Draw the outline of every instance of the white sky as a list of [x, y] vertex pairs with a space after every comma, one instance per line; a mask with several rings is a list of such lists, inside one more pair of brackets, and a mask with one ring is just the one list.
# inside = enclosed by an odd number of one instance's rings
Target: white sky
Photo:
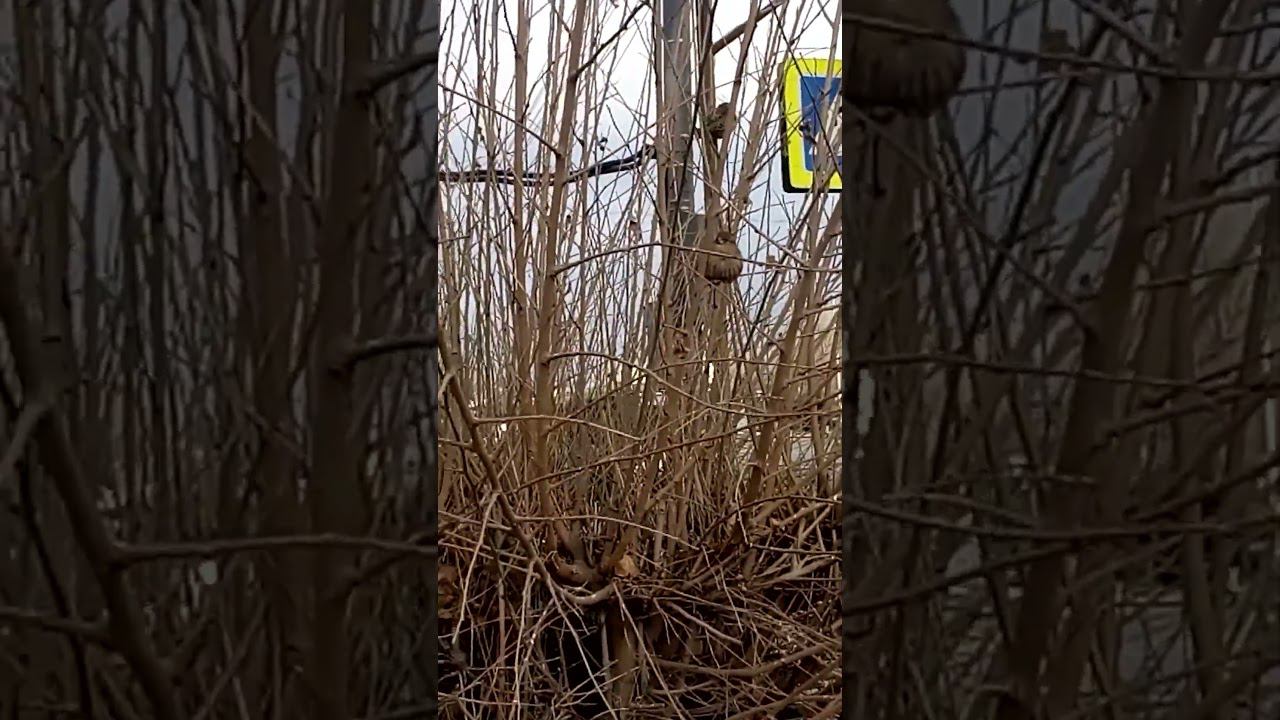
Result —
[[[477, 4], [515, 10], [518, 0], [446, 0], [442, 8], [443, 33], [442, 46], [442, 82], [457, 81], [459, 75], [475, 75], [475, 54], [469, 51], [464, 55], [459, 50], [470, 45], [466, 40], [474, 34], [474, 26], [462, 19], [473, 15], [472, 7]], [[651, 0], [656, 9], [641, 8], [616, 44], [625, 67], [637, 70], [610, 76], [610, 83], [620, 99], [652, 96], [653, 92], [647, 70], [650, 62], [646, 36], [663, 0]], [[832, 34], [833, 27], [838, 31], [839, 0], [819, 2], [791, 2], [778, 15], [784, 18], [785, 28], [796, 28], [795, 41], [797, 54], [815, 55], [831, 52], [839, 58], [838, 36]], [[546, 67], [552, 48], [545, 40], [551, 36], [554, 21], [549, 6], [554, 2], [571, 10], [570, 0], [550, 0], [536, 5], [530, 28], [531, 44], [529, 62], [533, 77]], [[640, 4], [638, 0], [587, 0], [598, 4], [602, 37], [610, 37]], [[751, 3], [747, 0], [721, 0], [715, 10], [715, 36], [719, 37], [732, 28], [747, 19]], [[498, 86], [510, 89], [514, 73], [514, 18], [503, 45], [495, 48]], [[740, 42], [716, 56], [716, 77], [730, 78], [738, 58]], [[499, 12], [500, 22], [508, 21]]]
[[[454, 170], [469, 166], [462, 160], [473, 152], [473, 133], [466, 131], [467, 120], [460, 111], [467, 103], [461, 95], [449, 96], [455, 92], [474, 97], [479, 79], [490, 80], [489, 72], [480, 73], [479, 65], [495, 68], [492, 88], [507, 112], [511, 111], [515, 68], [514, 17], [508, 19], [505, 10], [514, 11], [518, 0], [446, 0], [442, 12], [443, 29], [441, 74], [442, 106], [456, 125], [446, 129], [444, 166]], [[594, 160], [622, 154], [620, 144], [634, 149], [637, 142], [651, 139], [651, 129], [636, 126], [637, 115], [652, 123], [655, 92], [650, 48], [652, 28], [661, 0], [653, 0], [655, 10], [640, 6], [639, 0], [588, 0], [598, 7], [599, 37], [611, 38], [627, 17], [635, 16], [615, 44], [616, 53], [600, 57], [600, 66], [614, 65], [617, 71], [597, 74], [599, 85], [592, 96], [601, 101], [585, 111], [599, 118], [602, 133], [609, 141], [608, 149], [595, 154]], [[825, 0], [820, 3], [791, 2], [779, 14], [789, 37], [795, 37], [793, 54], [839, 57], [838, 28], [839, 0]], [[549, 42], [555, 20], [548, 6], [554, 3], [572, 12], [571, 0], [536, 3], [530, 30], [530, 78], [539, 78], [556, 48]], [[766, 71], [771, 81], [782, 58], [764, 58], [764, 31], [758, 31], [749, 56], [742, 97], [750, 99], [758, 94], [752, 74]], [[716, 8], [714, 37], [719, 37], [748, 18], [749, 0], [721, 0]], [[717, 100], [728, 99], [729, 87], [742, 50], [740, 41], [721, 52], [715, 58], [715, 77], [722, 86]], [[476, 47], [477, 28], [493, 27], [495, 14], [499, 25], [512, 29], [486, 38], [483, 61]], [[531, 88], [531, 125], [541, 108], [547, 89], [540, 83]], [[475, 18], [477, 12], [493, 13], [485, 18]]]
[[[494, 115], [476, 96], [492, 94], [498, 109], [510, 116], [514, 111], [515, 39], [515, 10], [519, 0], [446, 0], [442, 8], [441, 68], [440, 72], [442, 127], [441, 168], [461, 170], [487, 166], [480, 133], [474, 129], [474, 118]], [[591, 104], [580, 109], [579, 121], [585, 125], [598, 124], [598, 136], [607, 141], [601, 146], [575, 148], [574, 167], [630, 154], [652, 139], [656, 92], [651, 49], [655, 22], [661, 22], [661, 0], [653, 0], [653, 10], [636, 0], [586, 0], [596, 9], [598, 26], [590, 33], [597, 38], [617, 38], [610, 51], [601, 55], [590, 92]], [[789, 55], [839, 58], [839, 1], [793, 2], [758, 27], [748, 54], [738, 108], [741, 114], [749, 114], [760, 91], [755, 78], [776, 82], [778, 66]], [[782, 194], [778, 134], [764, 148], [767, 172], [759, 174], [751, 194], [750, 229], [739, 237], [740, 248], [746, 256], [761, 259], [777, 252], [771, 247], [787, 242], [807, 196]], [[528, 125], [538, 131], [548, 94], [557, 99], [561, 88], [548, 90], [540, 79], [553, 54], [567, 51], [554, 44], [566, 42], [563, 30], [553, 35], [556, 20], [549, 7], [555, 5], [571, 17], [573, 0], [534, 0], [529, 59], [531, 84]], [[642, 171], [631, 171], [590, 183], [594, 221], [603, 235], [612, 234], [608, 225], [624, 223], [632, 188]], [[743, 43], [737, 40], [715, 57], [714, 76], [718, 82], [717, 101], [728, 99]], [[719, 38], [749, 17], [750, 0], [721, 0], [715, 10], [712, 38]], [[768, 37], [780, 22], [791, 47], [768, 57]], [[743, 293], [754, 297], [769, 275], [763, 272], [742, 280]], [[768, 94], [768, 129], [777, 129], [778, 95]], [[510, 142], [498, 142], [500, 156], [492, 165], [510, 167]], [[735, 145], [731, 145], [727, 177], [735, 177]], [[837, 196], [833, 193], [819, 201], [829, 209]], [[496, 120], [495, 127], [510, 128], [510, 120]], [[618, 33], [625, 19], [631, 18], [627, 31]], [[702, 194], [695, 191], [695, 203], [701, 207]], [[535, 161], [536, 145], [525, 160]]]

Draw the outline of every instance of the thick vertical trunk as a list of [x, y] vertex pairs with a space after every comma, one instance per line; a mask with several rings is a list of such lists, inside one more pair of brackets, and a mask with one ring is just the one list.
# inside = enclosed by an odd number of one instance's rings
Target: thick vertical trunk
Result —
[[[844, 181], [856, 190], [852, 224], [846, 232], [860, 239], [856, 247], [846, 248], [846, 290], [845, 341], [848, 358], [910, 354], [919, 347], [921, 331], [916, 262], [911, 239], [917, 227], [917, 194], [923, 178], [902, 151], [918, 152], [915, 140], [926, 130], [920, 120], [899, 117], [885, 124], [859, 126], [849, 150], [862, 162], [845, 164]], [[846, 409], [846, 428], [857, 428], [856, 408], [869, 402], [874, 411], [864, 436], [846, 431], [845, 461], [854, 478], [845, 491], [861, 501], [874, 503], [919, 476], [923, 439], [921, 433], [908, 433], [904, 417], [919, 400], [920, 386], [913, 369], [881, 365], [861, 366], [846, 359], [846, 408], [855, 409], [852, 419]], [[849, 605], [882, 588], [910, 581], [920, 537], [883, 536], [871, 538], [855, 521], [855, 515], [846, 511], [844, 525], [847, 583], [843, 602]], [[874, 707], [891, 707], [896, 699], [880, 693], [891, 693], [902, 668], [891, 660], [895, 639], [885, 632], [860, 646], [846, 645], [846, 657], [865, 657], [863, 667], [845, 666], [846, 681], [853, 683], [858, 672], [866, 673]], [[845, 620], [844, 643], [851, 643], [861, 622]], [[904, 632], [900, 614], [896, 630]], [[866, 645], [876, 647], [868, 658]], [[848, 276], [856, 272], [856, 283]]]
[[[328, 145], [327, 194], [319, 251], [319, 286], [310, 369], [311, 397], [311, 469], [307, 490], [312, 528], [317, 532], [357, 536], [367, 528], [367, 508], [359, 468], [359, 451], [364, 437], [356, 418], [353, 375], [342, 357], [353, 341], [356, 317], [357, 250], [366, 240], [368, 207], [373, 195], [373, 154], [372, 99], [361, 89], [372, 59], [373, 3], [345, 3], [341, 21], [341, 95]], [[350, 684], [347, 594], [340, 590], [356, 558], [349, 549], [324, 549], [313, 551], [312, 577], [315, 608], [310, 627], [310, 684], [315, 700], [312, 717], [322, 720], [348, 720], [353, 709]]]
[[[577, 70], [582, 61], [588, 2], [578, 0], [573, 12], [569, 48], [565, 64], [568, 76], [561, 107], [556, 145], [562, 152], [557, 156], [553, 170], [553, 187], [541, 228], [544, 243], [537, 288], [537, 330], [534, 340], [534, 401], [536, 412], [541, 418], [533, 423], [532, 465], [535, 476], [547, 476], [550, 472], [551, 462], [546, 419], [556, 412], [553, 390], [554, 371], [551, 358], [554, 351], [557, 320], [561, 311], [561, 298], [559, 277], [555, 270], [558, 264], [561, 246], [560, 234], [565, 231], [563, 214], [566, 203], [570, 152], [577, 123], [580, 80]], [[555, 517], [557, 511], [549, 482], [544, 480], [538, 486], [540, 506], [544, 515], [553, 521], [548, 525], [553, 529], [555, 545], [570, 552], [577, 563], [585, 560], [580, 540], [570, 534], [564, 521]]]
[[[292, 437], [293, 415], [290, 393], [290, 369], [294, 362], [292, 330], [297, 287], [282, 215], [282, 173], [277, 144], [277, 77], [281, 48], [273, 23], [279, 4], [271, 0], [249, 6], [241, 33], [247, 46], [243, 64], [249, 105], [242, 114], [244, 180], [237, 193], [240, 210], [240, 256], [246, 281], [240, 319], [247, 331], [246, 364], [254, 407], [262, 422], [258, 435], [258, 462], [254, 464], [252, 483], [263, 495], [263, 533], [280, 536], [305, 532], [306, 526], [296, 487], [297, 472], [285, 439]], [[268, 636], [290, 656], [306, 644], [303, 623], [308, 604], [303, 561], [305, 555], [294, 549], [260, 557], [257, 564], [270, 600]], [[297, 686], [286, 661], [279, 670], [289, 706], [297, 706]], [[268, 682], [259, 691], [272, 692]]]

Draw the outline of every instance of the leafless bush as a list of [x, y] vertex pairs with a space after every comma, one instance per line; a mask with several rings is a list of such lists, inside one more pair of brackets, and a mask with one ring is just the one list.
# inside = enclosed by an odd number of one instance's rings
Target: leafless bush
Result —
[[431, 411], [438, 373], [421, 351], [434, 344], [435, 267], [433, 201], [436, 16], [428, 2], [107, 2], [9, 3], [0, 12], [7, 33], [0, 148], [0, 400], [0, 498], [0, 714], [6, 717], [327, 718], [421, 716], [434, 705], [435, 636], [426, 619], [434, 596]]
[[[712, 24], [709, 3], [688, 3], [683, 42], [660, 41], [661, 6], [557, 3], [496, 3], [454, 7], [442, 73], [442, 353], [445, 384], [441, 431], [441, 695], [446, 717], [589, 717], [628, 709], [630, 718], [760, 717], [793, 705], [805, 718], [838, 711], [836, 506], [838, 389], [835, 333], [840, 231], [835, 196], [778, 194], [777, 68], [805, 34], [809, 54], [825, 55], [835, 39], [834, 6], [779, 12], [772, 5], [723, 3]], [[724, 249], [726, 236], [744, 258], [740, 272]], [[683, 48], [689, 62], [658, 63], [657, 58]]]
[[[927, 121], [872, 122], [862, 108], [845, 106], [846, 146], [862, 166], [848, 178], [851, 271], [845, 354], [862, 418], [846, 425], [844, 692], [846, 717], [1083, 718], [1263, 718], [1278, 713], [1280, 626], [1274, 603], [1280, 586], [1276, 427], [1276, 238], [1280, 236], [1275, 91], [1277, 36], [1270, 2], [1192, 2], [957, 3], [970, 51], [968, 78], [947, 114]], [[877, 17], [845, 15], [846, 24], [876, 23]]]

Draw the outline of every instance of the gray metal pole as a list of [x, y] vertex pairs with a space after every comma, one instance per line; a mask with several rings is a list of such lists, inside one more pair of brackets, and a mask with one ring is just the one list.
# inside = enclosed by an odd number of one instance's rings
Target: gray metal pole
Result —
[[[662, 220], [661, 234], [664, 241], [674, 244], [693, 245], [699, 232], [693, 210], [693, 184], [695, 177], [690, 168], [694, 113], [693, 68], [691, 60], [692, 32], [692, 0], [660, 0], [661, 33], [657, 45], [658, 118], [655, 145], [658, 151], [658, 211]], [[678, 261], [680, 251], [668, 246], [663, 252], [661, 303], [658, 309], [660, 319], [650, 360], [659, 364], [676, 346], [685, 343], [681, 332], [671, 329], [684, 327], [691, 280], [682, 263]]]
[[659, 111], [664, 118], [669, 118], [669, 132], [666, 136], [667, 152], [663, 160], [664, 192], [668, 206], [669, 219], [673, 221], [673, 227], [685, 230], [693, 210], [692, 174], [688, 162], [692, 145], [693, 115], [693, 77], [691, 57], [692, 22], [689, 0], [662, 0], [662, 63], [660, 79], [662, 104]]

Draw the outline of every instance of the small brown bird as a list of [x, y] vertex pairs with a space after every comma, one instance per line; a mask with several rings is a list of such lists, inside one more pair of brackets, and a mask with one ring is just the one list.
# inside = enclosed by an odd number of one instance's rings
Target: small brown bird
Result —
[[706, 279], [713, 284], [733, 282], [741, 275], [743, 268], [743, 262], [741, 253], [731, 232], [721, 230], [710, 242], [705, 244], [704, 249], [711, 252], [703, 254], [704, 259], [703, 274]]
[[[965, 48], [953, 42], [867, 27], [845, 18], [845, 35], [849, 38], [853, 56], [844, 58], [845, 86], [849, 99], [856, 105], [871, 112], [888, 110], [911, 116], [928, 116], [942, 108], [958, 89], [966, 70]], [[860, 16], [957, 37], [962, 34], [958, 18], [948, 0], [849, 0], [846, 4], [846, 15]]]
[[719, 140], [727, 135], [735, 120], [733, 109], [729, 102], [722, 102], [715, 107], [706, 117], [703, 122], [703, 128], [711, 138]]
[[[1039, 52], [1046, 55], [1074, 55], [1076, 51], [1071, 43], [1067, 32], [1061, 28], [1044, 27], [1042, 31]], [[1060, 72], [1064, 69], [1060, 60], [1050, 57], [1039, 57], [1037, 63], [1038, 69], [1041, 74], [1051, 74]]]

